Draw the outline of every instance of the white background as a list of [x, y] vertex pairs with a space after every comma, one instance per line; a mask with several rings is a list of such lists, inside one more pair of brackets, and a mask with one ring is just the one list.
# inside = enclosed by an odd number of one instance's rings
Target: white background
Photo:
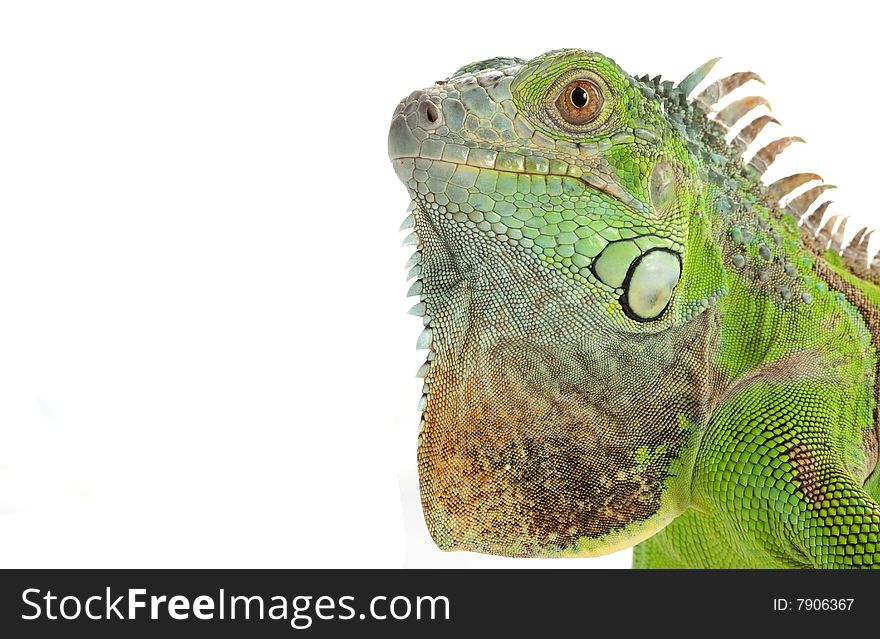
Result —
[[783, 8], [769, 2], [627, 3], [445, 2], [389, 4], [231, 2], [19, 2], [0, 7], [0, 566], [265, 566], [629, 566], [630, 551], [594, 560], [516, 560], [437, 552], [429, 542], [417, 503], [414, 465], [419, 381], [412, 376], [424, 357], [413, 349], [421, 323], [407, 314], [403, 265], [408, 255], [397, 232], [408, 199], [386, 159], [386, 128], [398, 99], [474, 60], [501, 55], [533, 56], [553, 48], [577, 46], [607, 53], [632, 74], [659, 73], [676, 81], [711, 56], [724, 55], [715, 77], [737, 70], [756, 70], [769, 82], [764, 91], [785, 129], [768, 127], [759, 143], [783, 132], [807, 137], [809, 144], [786, 151], [766, 178], [813, 170], [839, 186], [833, 211], [877, 223], [877, 21], [844, 2]]

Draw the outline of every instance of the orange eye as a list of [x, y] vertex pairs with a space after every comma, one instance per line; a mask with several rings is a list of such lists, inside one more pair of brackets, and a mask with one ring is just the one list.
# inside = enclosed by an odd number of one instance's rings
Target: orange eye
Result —
[[596, 84], [588, 80], [576, 80], [571, 82], [564, 88], [556, 99], [555, 104], [562, 118], [567, 122], [574, 125], [584, 125], [589, 123], [599, 115], [603, 102], [602, 93]]

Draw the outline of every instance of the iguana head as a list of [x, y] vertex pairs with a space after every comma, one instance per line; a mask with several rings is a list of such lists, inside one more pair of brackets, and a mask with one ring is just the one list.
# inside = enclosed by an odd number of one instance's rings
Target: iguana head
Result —
[[609, 57], [577, 49], [551, 52], [528, 62], [502, 57], [463, 67], [448, 80], [412, 94], [396, 108], [387, 145], [395, 170], [427, 216], [443, 216], [509, 245], [532, 253], [560, 277], [577, 283], [594, 318], [613, 330], [643, 333], [659, 331], [683, 322], [702, 310], [706, 300], [721, 293], [722, 282], [704, 267], [689, 273], [688, 261], [717, 263], [711, 243], [707, 243], [705, 188], [699, 176], [700, 159], [689, 151], [687, 142], [649, 87], [626, 74]]
[[423, 505], [431, 534], [441, 547], [512, 555], [597, 554], [632, 543], [656, 530], [685, 506], [698, 428], [713, 376], [706, 342], [713, 340], [711, 305], [725, 290], [720, 248], [712, 239], [706, 207], [716, 205], [699, 156], [689, 146], [685, 130], [648, 84], [630, 77], [607, 57], [583, 50], [559, 50], [527, 62], [504, 57], [463, 67], [449, 79], [412, 93], [396, 107], [389, 134], [388, 151], [396, 172], [414, 201], [404, 225], [415, 230], [406, 241], [417, 249], [410, 263], [416, 281], [409, 292], [421, 298], [412, 311], [424, 317], [426, 328], [418, 343], [431, 351], [419, 374], [425, 378], [419, 458]]

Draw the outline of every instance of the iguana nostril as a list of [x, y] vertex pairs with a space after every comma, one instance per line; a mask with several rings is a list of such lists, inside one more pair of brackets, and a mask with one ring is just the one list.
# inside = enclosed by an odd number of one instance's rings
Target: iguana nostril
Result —
[[439, 108], [431, 100], [425, 100], [420, 104], [419, 109], [420, 123], [422, 127], [427, 130], [432, 130], [441, 125], [441, 113]]

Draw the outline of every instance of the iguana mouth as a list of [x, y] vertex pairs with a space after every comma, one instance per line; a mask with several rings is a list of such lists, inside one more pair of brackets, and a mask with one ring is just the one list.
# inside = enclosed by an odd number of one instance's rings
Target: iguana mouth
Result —
[[[615, 294], [624, 314], [634, 321], [646, 322], [658, 319], [666, 310], [681, 276], [681, 256], [674, 242], [650, 234], [634, 237], [600, 240], [608, 243], [591, 255], [589, 269], [598, 282], [608, 288], [608, 292]], [[521, 176], [574, 181], [589, 191], [602, 193], [630, 210], [646, 206], [619, 187], [595, 175], [582, 173], [578, 168], [573, 176], [569, 172], [549, 173], [510, 169], [515, 160], [508, 157], [501, 157], [504, 168], [496, 169], [495, 155], [489, 155], [483, 150], [473, 163], [404, 155], [394, 159], [393, 164], [400, 177], [414, 191], [422, 193], [444, 194], [453, 199], [456, 191], [461, 199], [475, 188], [484, 195], [488, 191], [480, 188], [481, 172], [490, 171], [498, 175]], [[525, 157], [518, 157], [520, 163], [525, 169]], [[459, 174], [459, 167], [467, 167], [463, 174]], [[440, 172], [434, 166], [448, 167]], [[490, 188], [495, 187], [494, 177]]]
[[[392, 158], [392, 163], [401, 180], [405, 182], [404, 176], [409, 167], [404, 164], [408, 161], [426, 160], [431, 163], [441, 163], [456, 166], [465, 166], [472, 167], [478, 170], [487, 170], [518, 175], [526, 175], [532, 177], [566, 177], [582, 183], [587, 189], [602, 193], [626, 207], [634, 210], [644, 215], [654, 216], [654, 212], [643, 202], [615, 183], [606, 180], [594, 174], [584, 173], [573, 175], [569, 172], [563, 173], [543, 173], [494, 168], [489, 166], [476, 166], [472, 164], [441, 159], [435, 160], [417, 156], [398, 156]], [[403, 176], [400, 171], [404, 171]]]

